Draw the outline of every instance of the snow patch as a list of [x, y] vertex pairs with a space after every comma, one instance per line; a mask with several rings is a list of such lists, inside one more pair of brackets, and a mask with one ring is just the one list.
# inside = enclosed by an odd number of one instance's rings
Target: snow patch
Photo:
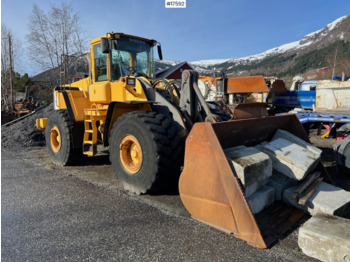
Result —
[[202, 60], [191, 62], [191, 64], [202, 66], [208, 66], [216, 64], [220, 64], [228, 61], [232, 59], [231, 58], [229, 59], [218, 59], [206, 60]]
[[337, 19], [331, 23], [326, 26], [326, 27], [329, 31], [334, 29], [340, 22], [344, 20], [347, 16], [342, 16], [344, 17], [341, 17]]
[[178, 64], [179, 63], [181, 63], [177, 61], [173, 61], [163, 60], [155, 59], [156, 62], [161, 62], [159, 63], [166, 64], [172, 66], [174, 66]]

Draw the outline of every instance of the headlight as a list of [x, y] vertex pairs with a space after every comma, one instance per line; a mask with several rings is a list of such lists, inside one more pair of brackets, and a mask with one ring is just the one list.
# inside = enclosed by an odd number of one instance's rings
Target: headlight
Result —
[[135, 83], [135, 78], [128, 78], [127, 81], [127, 85], [133, 85], [134, 87]]

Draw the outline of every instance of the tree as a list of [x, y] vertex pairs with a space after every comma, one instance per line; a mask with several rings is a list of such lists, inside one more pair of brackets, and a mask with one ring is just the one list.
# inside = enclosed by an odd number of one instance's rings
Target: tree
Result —
[[80, 25], [80, 19], [77, 13], [73, 11], [72, 5], [61, 3], [60, 6], [51, 6], [50, 10], [46, 13], [36, 5], [34, 5], [30, 18], [29, 25], [29, 31], [28, 40], [30, 47], [30, 57], [35, 62], [44, 70], [58, 68], [57, 73], [59, 73], [59, 67], [63, 66], [65, 70], [66, 74], [71, 64], [74, 60], [74, 56], [78, 56], [82, 55], [85, 47], [84, 42], [83, 31]]
[[[13, 74], [15, 68], [20, 68], [20, 62], [22, 54], [22, 43], [4, 23], [1, 26], [1, 92], [2, 96], [1, 103], [1, 110], [9, 110], [11, 105], [10, 83], [10, 79]], [[12, 63], [11, 65], [10, 60]]]
[[350, 42], [339, 41], [330, 46], [332, 47], [332, 48], [328, 55], [325, 58], [325, 60], [329, 66], [330, 67], [332, 68], [332, 77], [335, 76], [341, 76], [343, 72], [347, 75], [350, 74]]
[[16, 72], [14, 72], [13, 81], [14, 90], [15, 90], [19, 92], [25, 92], [26, 88], [27, 87], [31, 86], [34, 84], [33, 80], [29, 77], [27, 73], [26, 73], [22, 75], [20, 73]]

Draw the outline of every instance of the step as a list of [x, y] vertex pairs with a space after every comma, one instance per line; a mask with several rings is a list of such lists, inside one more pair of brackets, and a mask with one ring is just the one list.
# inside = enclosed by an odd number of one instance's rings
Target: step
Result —
[[107, 114], [107, 109], [84, 109], [84, 114], [87, 116], [99, 117], [100, 115], [100, 117], [108, 115]]
[[86, 155], [90, 156], [94, 156], [94, 153], [91, 151], [84, 151], [83, 154]]
[[97, 151], [97, 145], [95, 144], [88, 144], [84, 143], [84, 147], [83, 154], [90, 156], [92, 156], [96, 155]]

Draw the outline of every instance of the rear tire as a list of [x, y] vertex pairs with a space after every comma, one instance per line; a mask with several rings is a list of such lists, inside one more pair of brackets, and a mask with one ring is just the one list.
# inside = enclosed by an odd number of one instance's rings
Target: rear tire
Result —
[[177, 130], [172, 119], [156, 112], [145, 112], [133, 112], [127, 113], [120, 117], [114, 124], [109, 141], [110, 147], [110, 159], [113, 170], [117, 178], [125, 189], [137, 194], [158, 192], [172, 184], [175, 180], [177, 182], [180, 171], [180, 167], [183, 160], [183, 149], [180, 138], [177, 135]]
[[82, 148], [73, 148], [73, 142], [71, 130], [72, 130], [72, 125], [69, 119], [68, 114], [66, 110], [59, 110], [53, 112], [49, 117], [47, 123], [45, 131], [46, 146], [49, 154], [51, 158], [56, 165], [64, 166], [69, 165], [75, 162], [82, 157]]

